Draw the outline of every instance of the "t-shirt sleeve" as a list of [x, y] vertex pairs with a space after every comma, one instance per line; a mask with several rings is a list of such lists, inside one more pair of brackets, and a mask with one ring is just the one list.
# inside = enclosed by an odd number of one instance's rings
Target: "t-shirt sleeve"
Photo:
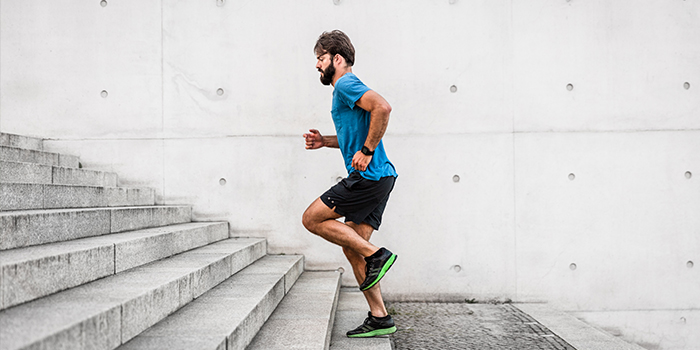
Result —
[[367, 86], [358, 79], [354, 77], [346, 77], [348, 78], [341, 79], [336, 83], [336, 87], [343, 103], [347, 104], [348, 107], [352, 109], [355, 107], [355, 103], [368, 91], [370, 90]]

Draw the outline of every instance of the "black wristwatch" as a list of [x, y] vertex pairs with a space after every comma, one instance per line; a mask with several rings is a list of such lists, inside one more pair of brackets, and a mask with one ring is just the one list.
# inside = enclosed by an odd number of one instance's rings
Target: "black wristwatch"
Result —
[[370, 151], [367, 147], [363, 145], [362, 150], [361, 148], [361, 153], [368, 156], [373, 156], [374, 152], [375, 151]]

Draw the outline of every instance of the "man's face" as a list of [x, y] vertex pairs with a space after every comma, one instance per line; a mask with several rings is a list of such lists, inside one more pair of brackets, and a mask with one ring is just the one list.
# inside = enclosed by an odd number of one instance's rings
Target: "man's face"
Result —
[[335, 74], [335, 70], [331, 56], [328, 52], [317, 56], [317, 62], [316, 66], [317, 70], [321, 73], [320, 80], [323, 85], [329, 85], [332, 83], [333, 77]]

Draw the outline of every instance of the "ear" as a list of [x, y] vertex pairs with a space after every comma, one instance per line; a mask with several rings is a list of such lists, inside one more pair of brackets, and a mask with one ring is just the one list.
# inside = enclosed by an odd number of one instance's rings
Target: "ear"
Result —
[[339, 54], [336, 54], [333, 59], [334, 64], [336, 64], [341, 67], [344, 67], [346, 64], [345, 60], [343, 56]]

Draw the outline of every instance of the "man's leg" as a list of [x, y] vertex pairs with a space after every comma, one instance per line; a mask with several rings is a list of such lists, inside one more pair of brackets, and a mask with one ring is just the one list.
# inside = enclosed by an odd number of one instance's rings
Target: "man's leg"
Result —
[[345, 249], [349, 249], [363, 257], [369, 257], [380, 249], [361, 236], [351, 227], [343, 223], [335, 220], [341, 216], [327, 206], [318, 197], [306, 210], [303, 215], [302, 220], [303, 225], [311, 232], [320, 236], [330, 242], [339, 245]]
[[[382, 296], [379, 282], [370, 289], [363, 291], [365, 297], [370, 308], [371, 314], [376, 317], [384, 317], [388, 315]], [[356, 279], [360, 285], [365, 279], [365, 270], [366, 262], [363, 256], [350, 249], [343, 247], [343, 251], [351, 265]], [[367, 241], [369, 241], [374, 229], [368, 223], [363, 223], [359, 225], [352, 222], [346, 224], [356, 231], [358, 235]]]

